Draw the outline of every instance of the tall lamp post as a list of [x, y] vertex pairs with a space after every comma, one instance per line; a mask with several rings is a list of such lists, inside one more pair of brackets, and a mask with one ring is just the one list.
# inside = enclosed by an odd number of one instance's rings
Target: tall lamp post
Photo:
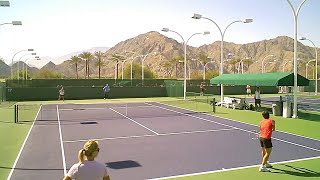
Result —
[[308, 67], [310, 62], [315, 61], [316, 61], [314, 58], [313, 60], [309, 60], [306, 65], [306, 78], [308, 78]]
[[184, 100], [186, 100], [186, 75], [187, 67], [186, 58], [187, 44], [190, 39], [194, 36], [200, 34], [207, 35], [211, 33], [207, 31], [206, 31], [203, 33], [195, 33], [190, 36], [187, 40], [186, 42], [184, 39], [178, 32], [170, 30], [167, 28], [163, 28], [162, 31], [166, 32], [170, 32], [168, 31], [178, 34], [182, 39], [182, 44], [184, 47]]
[[318, 60], [317, 49], [315, 45], [312, 40], [305, 38], [307, 37], [301, 37], [300, 40], [306, 40], [312, 43], [314, 47], [315, 53], [315, 57], [316, 55], [315, 59], [316, 63], [315, 64], [315, 72], [316, 70], [315, 75], [316, 73], [315, 80], [315, 95], [319, 94], [318, 93], [318, 81], [317, 83], [318, 79], [318, 70], [317, 72], [318, 66]]
[[282, 68], [282, 72], [284, 72], [284, 68], [288, 62], [291, 63], [293, 61], [289, 60], [291, 61], [287, 61], [283, 64]]
[[40, 56], [35, 56], [37, 57], [29, 58], [25, 61], [26, 65], [26, 78], [24, 79], [28, 80], [28, 67], [27, 62], [30, 60], [42, 60], [38, 57]]
[[298, 83], [297, 76], [298, 78], [297, 65], [297, 31], [298, 15], [300, 10], [302, 6], [306, 1], [307, 0], [303, 0], [298, 7], [296, 11], [290, 1], [291, 0], [287, 0], [287, 1], [290, 6], [290, 7], [292, 10], [294, 18], [294, 99], [293, 116], [291, 117], [296, 118], [298, 118], [297, 100]]
[[203, 80], [204, 82], [206, 77], [204, 76], [206, 76], [205, 71], [206, 71], [206, 67], [209, 63], [213, 63], [216, 61], [210, 61], [206, 63], [205, 63], [203, 67]]
[[155, 52], [151, 53], [151, 52], [144, 55], [139, 56], [143, 59], [141, 59], [142, 73], [142, 87], [144, 84], [144, 61], [146, 60], [147, 56], [149, 56], [151, 54], [155, 55], [159, 52]]
[[262, 59], [261, 69], [261, 73], [264, 73], [264, 67], [263, 69], [264, 64], [264, 60], [265, 61], [267, 57], [274, 57], [276, 56], [272, 54], [270, 55], [265, 56], [263, 60]]
[[18, 63], [17, 66], [18, 75], [17, 79], [19, 80], [19, 74], [20, 66], [19, 68], [20, 64], [19, 66], [21, 60], [24, 56], [31, 55], [35, 56], [37, 54], [35, 53], [28, 53], [30, 54], [25, 54], [19, 58], [18, 62], [16, 63]]
[[0, 1], [0, 7], [10, 7], [10, 2], [8, 1]]
[[0, 24], [0, 26], [3, 25], [9, 24], [16, 25], [22, 25], [22, 22], [20, 21], [13, 21], [9, 23], [4, 23]]
[[16, 53], [15, 54], [12, 59], [11, 66], [11, 79], [13, 79], [13, 69], [12, 69], [14, 57], [18, 54], [25, 51], [34, 51], [34, 49], [28, 49], [26, 50], [21, 50]]
[[[192, 18], [197, 19], [202, 19], [200, 18], [206, 19], [210, 21], [215, 24], [217, 28], [218, 28], [221, 35], [221, 47], [220, 54], [221, 52], [220, 59], [220, 75], [224, 74], [223, 73], [223, 45], [225, 33], [226, 31], [232, 24], [240, 22], [245, 23], [250, 23], [254, 20], [251, 19], [239, 20], [231, 22], [225, 29], [223, 32], [216, 22], [211, 19], [210, 19], [199, 14], [194, 14]], [[221, 102], [223, 101], [224, 97], [223, 85], [221, 83]]]
[[238, 65], [238, 74], [240, 74], [240, 65], [241, 67], [241, 71], [243, 72], [241, 72], [243, 75], [244, 68], [243, 64], [243, 60], [247, 60], [252, 59], [250, 57], [246, 57], [246, 58], [240, 60], [239, 64]]
[[273, 61], [267, 62], [265, 63], [263, 67], [263, 72], [265, 72], [265, 65], [266, 63], [270, 63], [270, 64], [277, 61], [278, 60], [271, 60]]

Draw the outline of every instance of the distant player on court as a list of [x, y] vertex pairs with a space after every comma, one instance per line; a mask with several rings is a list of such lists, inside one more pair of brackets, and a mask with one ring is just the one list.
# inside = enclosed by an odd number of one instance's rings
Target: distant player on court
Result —
[[275, 131], [275, 121], [271, 119], [269, 119], [269, 113], [265, 111], [262, 114], [263, 118], [264, 118], [260, 123], [260, 142], [262, 150], [262, 163], [258, 170], [261, 172], [269, 172], [271, 171], [266, 168], [270, 168], [272, 167], [268, 162], [272, 149], [272, 144], [271, 140], [272, 132]]
[[200, 87], [200, 96], [203, 96], [204, 92], [204, 84], [205, 83], [201, 82]]
[[110, 90], [110, 88], [108, 84], [105, 84], [107, 85], [103, 87], [104, 95], [104, 100], [107, 99], [108, 99], [108, 94]]
[[246, 87], [246, 92], [248, 96], [252, 96], [251, 91], [251, 87], [252, 86], [248, 85]]
[[61, 100], [61, 98], [64, 102], [64, 94], [65, 94], [63, 86], [61, 86], [61, 89], [59, 91], [59, 96], [58, 100]]

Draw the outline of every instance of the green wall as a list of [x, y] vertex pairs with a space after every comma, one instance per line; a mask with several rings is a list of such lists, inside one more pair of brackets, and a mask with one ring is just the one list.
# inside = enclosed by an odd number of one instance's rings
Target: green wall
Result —
[[[14, 101], [37, 100], [54, 100], [58, 99], [58, 94], [59, 88], [47, 87], [38, 88], [32, 87], [28, 88], [7, 88], [7, 94], [6, 92], [7, 101]], [[109, 98], [127, 98], [148, 97], [164, 97], [168, 96], [165, 87], [112, 87], [109, 94]], [[94, 99], [103, 98], [104, 94], [102, 89], [102, 85], [101, 87], [65, 87], [65, 99]]]

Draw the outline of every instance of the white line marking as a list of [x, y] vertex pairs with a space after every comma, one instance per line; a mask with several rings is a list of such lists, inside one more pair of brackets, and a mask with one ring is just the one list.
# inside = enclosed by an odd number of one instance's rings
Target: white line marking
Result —
[[[254, 132], [240, 128], [229, 125], [228, 125], [221, 123], [206, 119], [201, 117], [195, 116], [188, 114], [173, 110], [159, 106], [155, 105], [153, 105], [162, 109], [164, 109], [170, 111], [175, 112], [179, 114], [183, 114], [187, 116], [193, 117], [198, 119], [210, 122], [221, 125], [236, 129], [238, 129], [238, 130], [250, 133], [254, 133]], [[320, 152], [320, 150], [318, 149], [317, 149], [310, 147], [298, 144], [288, 141], [276, 138], [271, 138], [273, 139], [284, 142], [290, 144], [301, 147], [312, 150]]]
[[[203, 114], [211, 116], [216, 117], [223, 119], [229, 120], [235, 122], [244, 124], [253, 126], [258, 127], [259, 127], [259, 126], [252, 124], [248, 123], [235, 120], [223, 117], [217, 116], [213, 114], [203, 113]], [[307, 138], [308, 139], [318, 141], [320, 142], [320, 140], [318, 139], [313, 138], [304, 136], [303, 135], [299, 135], [292, 133], [287, 132], [279, 130], [275, 130], [278, 132], [284, 133], [292, 135], [299, 137]], [[164, 105], [169, 106], [180, 109], [187, 110], [193, 112], [197, 112], [186, 108], [178, 107], [171, 105], [161, 103], [157, 102], [154, 103], [158, 103]]]
[[[251, 125], [256, 127], [260, 127], [259, 126], [252, 124], [248, 123], [235, 120], [223, 117], [217, 116], [213, 114], [203, 113], [203, 114], [216, 117], [223, 119], [225, 119], [239, 123], [245, 124], [247, 125]], [[302, 136], [304, 135], [299, 135], [283, 131], [279, 130], [275, 130], [278, 132], [284, 133], [292, 135], [299, 137], [301, 137], [313, 140], [318, 141], [320, 142], [320, 140], [319, 139], [315, 139], [310, 137]], [[177, 108], [190, 111], [193, 112], [197, 112], [189, 109], [188, 109], [180, 107], [178, 107], [170, 105], [157, 102], [155, 102], [163, 105], [170, 106], [176, 108]]]
[[152, 132], [157, 135], [158, 135], [160, 134], [155, 131], [141, 124], [130, 118], [125, 115], [124, 115], [121, 113], [111, 108], [108, 108], [111, 110], [124, 117], [137, 124], [141, 126], [142, 127], [143, 127], [148, 130]]
[[42, 105], [40, 105], [40, 107], [38, 111], [34, 121], [26, 137], [20, 150], [15, 161], [11, 170], [7, 178], [7, 180], [10, 180], [11, 177], [18, 161], [20, 156], [27, 141], [32, 129], [33, 129], [33, 127], [36, 121], [40, 111], [42, 107]]
[[[230, 128], [232, 129], [226, 129], [208, 130], [190, 131], [183, 132], [179, 132], [167, 133], [155, 135], [156, 134], [150, 135], [144, 135], [126, 136], [115, 137], [101, 138], [93, 138], [96, 140], [110, 140], [123, 139], [136, 138], [147, 137], [164, 136], [174, 135], [189, 134], [199, 133], [216, 132], [223, 131], [234, 130], [234, 128]], [[80, 140], [75, 140], [63, 141], [66, 143], [83, 142], [85, 142], [89, 140], [90, 139], [84, 139]]]
[[[222, 170], [218, 170], [210, 171], [195, 173], [180, 175], [173, 176], [163, 177], [148, 179], [149, 180], [162, 180], [166, 179], [177, 178], [191, 176], [201, 175], [214, 173], [227, 171], [238, 170], [250, 168], [257, 167], [258, 167], [262, 164], [257, 164], [259, 165], [253, 165], [241, 167], [225, 169], [223, 167]], [[283, 161], [272, 163], [271, 163], [272, 165], [277, 164], [281, 164], [295, 162], [309, 160], [315, 159], [319, 159], [320, 157], [320, 156], [318, 156], [316, 157], [306, 158], [293, 160]]]
[[93, 110], [104, 110], [112, 108], [119, 109], [124, 108], [128, 109], [126, 108], [148, 108], [153, 107], [154, 109], [154, 106], [146, 106], [140, 105], [142, 106], [127, 106], [129, 107], [121, 106], [108, 107], [100, 108], [86, 108], [88, 107], [84, 108], [69, 108], [59, 109], [59, 111], [78, 111]]
[[66, 170], [66, 163], [64, 149], [63, 143], [62, 132], [60, 120], [59, 108], [58, 105], [56, 105], [57, 113], [58, 122], [59, 126], [59, 131], [60, 139], [61, 149], [63, 164], [64, 171], [64, 175], [65, 177], [67, 173]]

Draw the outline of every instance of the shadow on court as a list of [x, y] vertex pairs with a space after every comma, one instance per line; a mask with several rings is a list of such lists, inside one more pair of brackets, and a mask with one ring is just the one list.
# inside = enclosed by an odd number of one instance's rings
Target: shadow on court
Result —
[[293, 176], [306, 177], [320, 177], [320, 172], [317, 172], [306, 168], [294, 166], [289, 165], [285, 164], [279, 164], [279, 166], [284, 166], [284, 168], [283, 169], [272, 167], [274, 168], [269, 168], [272, 170], [277, 170], [275, 171], [271, 171], [271, 173], [286, 174]]
[[303, 112], [299, 111], [298, 114], [299, 119], [304, 120], [311, 121], [320, 122], [320, 114], [318, 114], [307, 112]]
[[105, 163], [107, 167], [111, 168], [112, 169], [123, 169], [132, 168], [141, 167], [141, 166], [138, 162], [130, 160], [125, 160], [127, 161], [121, 161], [111, 162]]

